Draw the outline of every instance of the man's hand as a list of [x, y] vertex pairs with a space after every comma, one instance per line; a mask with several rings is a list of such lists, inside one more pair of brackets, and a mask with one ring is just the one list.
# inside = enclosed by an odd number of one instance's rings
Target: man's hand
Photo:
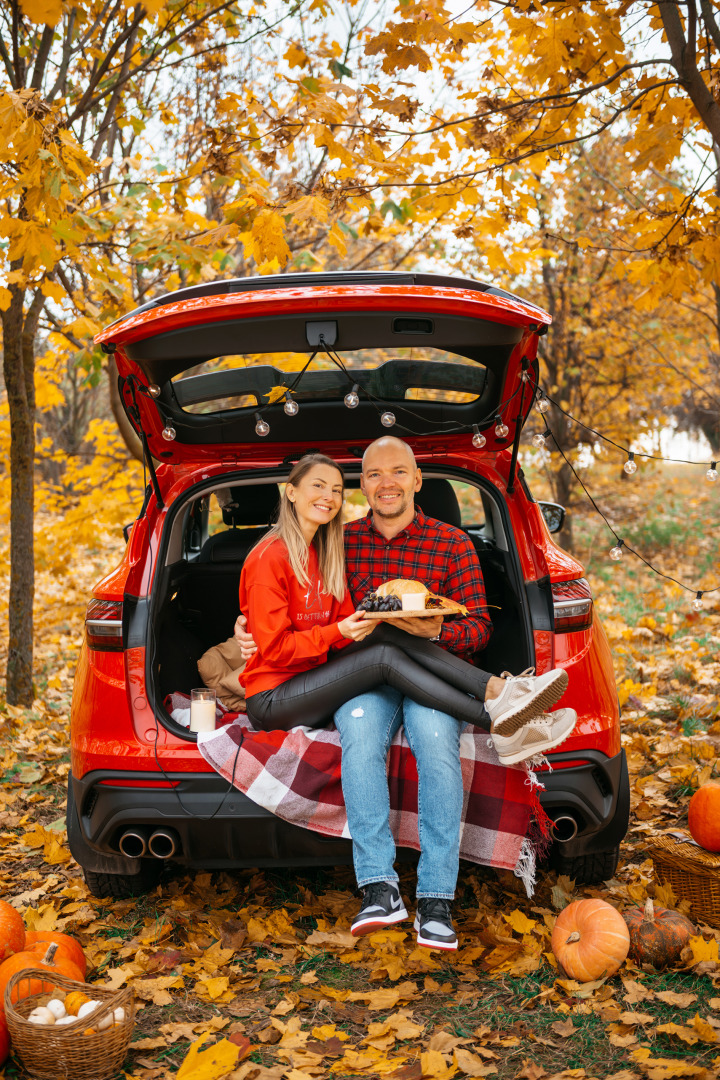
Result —
[[245, 616], [239, 615], [235, 622], [234, 631], [234, 637], [240, 646], [242, 658], [246, 661], [257, 651], [257, 646], [252, 636], [246, 629], [247, 621]]
[[443, 617], [440, 615], [430, 617], [415, 618], [410, 616], [393, 621], [389, 624], [416, 636], [428, 639], [434, 638], [440, 635], [443, 623]]

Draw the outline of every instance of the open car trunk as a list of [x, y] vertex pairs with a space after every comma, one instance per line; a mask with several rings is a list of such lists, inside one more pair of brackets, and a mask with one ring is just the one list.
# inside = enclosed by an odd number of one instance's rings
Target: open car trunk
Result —
[[[249, 479], [235, 472], [210, 485], [198, 485], [170, 509], [160, 552], [160, 572], [156, 575], [151, 610], [155, 648], [147, 660], [148, 697], [155, 702], [158, 717], [173, 730], [188, 734], [177, 728], [162, 705], [169, 695], [203, 686], [196, 663], [205, 650], [231, 637], [238, 613], [238, 586], [244, 558], [266, 531], [283, 474]], [[425, 469], [423, 488], [415, 499], [426, 514], [446, 520], [447, 488], [470, 494], [469, 508], [464, 509], [462, 519], [448, 522], [462, 527], [474, 544], [481, 565], [494, 629], [488, 647], [474, 658], [476, 664], [496, 675], [508, 669], [518, 672], [534, 664], [533, 640], [526, 599], [520, 594], [524, 586], [504, 504], [495, 491], [482, 485], [475, 474], [450, 475]], [[244, 524], [227, 527], [228, 513], [221, 527], [210, 533], [211, 508], [219, 497], [224, 502], [233, 494], [241, 507], [234, 515]], [[359, 485], [357, 473], [346, 478], [350, 497]]]

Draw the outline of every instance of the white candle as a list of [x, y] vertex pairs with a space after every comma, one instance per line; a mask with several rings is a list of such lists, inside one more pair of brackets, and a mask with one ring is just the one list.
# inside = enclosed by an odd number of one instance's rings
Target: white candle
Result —
[[190, 724], [190, 732], [207, 732], [215, 730], [216, 708], [214, 691], [205, 691], [201, 696], [197, 691], [193, 691], [191, 697]]

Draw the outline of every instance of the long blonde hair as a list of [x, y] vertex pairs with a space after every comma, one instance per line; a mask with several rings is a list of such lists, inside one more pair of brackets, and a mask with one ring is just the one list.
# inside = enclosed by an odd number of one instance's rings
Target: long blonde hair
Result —
[[[346, 591], [345, 562], [342, 516], [341, 510], [330, 522], [319, 526], [312, 541], [317, 553], [319, 569], [323, 585], [323, 590], [342, 602]], [[278, 520], [256, 546], [261, 546], [274, 539], [281, 539], [286, 547], [290, 564], [296, 578], [301, 585], [309, 585], [308, 566], [308, 546], [299, 524], [295, 507], [288, 497], [286, 489], [280, 499]], [[331, 458], [322, 454], [314, 453], [303, 456], [293, 468], [287, 480], [288, 484], [297, 485], [315, 465], [327, 465], [338, 471], [344, 487], [344, 475], [340, 466]]]

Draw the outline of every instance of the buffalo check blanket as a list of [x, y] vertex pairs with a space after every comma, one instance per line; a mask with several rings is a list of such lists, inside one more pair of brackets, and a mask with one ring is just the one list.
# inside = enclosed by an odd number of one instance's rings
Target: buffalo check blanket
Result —
[[[341, 786], [341, 755], [339, 735], [334, 725], [319, 729], [299, 727], [287, 731], [254, 731], [245, 715], [225, 713], [224, 725], [213, 732], [198, 734], [198, 750], [213, 769], [259, 805], [288, 822], [334, 837], [350, 837]], [[476, 863], [516, 872], [532, 895], [536, 854], [542, 854], [549, 837], [549, 822], [537, 799], [539, 784], [523, 766], [502, 767], [486, 733], [467, 728], [460, 738], [464, 799], [461, 830], [460, 857]], [[398, 846], [419, 850], [417, 797], [418, 779], [414, 756], [401, 728], [390, 746], [388, 765], [392, 831]], [[172, 711], [188, 707], [187, 697], [176, 693], [167, 704]]]

